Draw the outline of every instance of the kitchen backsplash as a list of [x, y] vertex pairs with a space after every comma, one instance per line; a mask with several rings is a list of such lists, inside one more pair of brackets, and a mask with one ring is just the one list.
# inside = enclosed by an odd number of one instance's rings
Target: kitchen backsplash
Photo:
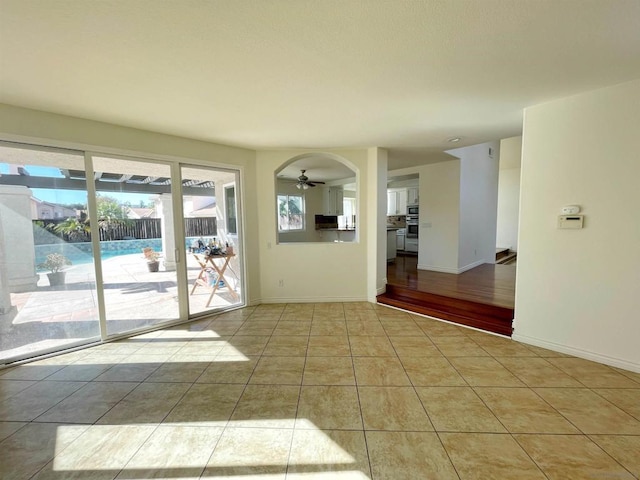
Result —
[[404, 215], [398, 215], [396, 216], [387, 216], [387, 224], [392, 226], [394, 227], [405, 228], [406, 226], [406, 216]]

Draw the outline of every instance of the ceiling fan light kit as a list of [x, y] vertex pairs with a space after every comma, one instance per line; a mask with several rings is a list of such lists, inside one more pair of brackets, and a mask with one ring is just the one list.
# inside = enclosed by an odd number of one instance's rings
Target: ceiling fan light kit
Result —
[[315, 187], [318, 184], [323, 184], [326, 182], [320, 181], [311, 181], [305, 174], [306, 170], [301, 170], [301, 174], [298, 178], [298, 182], [296, 184], [296, 188], [306, 190], [311, 187]]

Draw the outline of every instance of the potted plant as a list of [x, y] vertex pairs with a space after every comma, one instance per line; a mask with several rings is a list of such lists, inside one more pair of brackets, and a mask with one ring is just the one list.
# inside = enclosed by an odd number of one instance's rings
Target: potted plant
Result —
[[149, 272], [159, 272], [159, 254], [153, 250], [154, 249], [150, 247], [146, 247], [142, 249], [145, 258], [147, 262], [147, 265]]
[[66, 272], [62, 271], [64, 267], [72, 264], [71, 260], [59, 253], [53, 253], [48, 255], [47, 256], [45, 262], [38, 264], [38, 268], [48, 269], [51, 272], [47, 274], [50, 286], [54, 286], [63, 285], [65, 282], [65, 276]]

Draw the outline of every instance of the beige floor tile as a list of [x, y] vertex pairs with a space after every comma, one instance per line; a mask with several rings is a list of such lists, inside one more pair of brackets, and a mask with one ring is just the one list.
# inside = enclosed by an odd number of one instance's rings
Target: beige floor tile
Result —
[[158, 425], [93, 425], [88, 428], [65, 449], [59, 452], [54, 459], [37, 478], [63, 478], [84, 479], [105, 478], [109, 474], [111, 479], [122, 469], [140, 447], [156, 429]]
[[164, 419], [192, 385], [184, 383], [143, 383], [138, 386], [100, 419], [96, 423], [108, 425], [159, 423]]
[[621, 434], [640, 435], [640, 422], [597, 394], [587, 389], [537, 388], [535, 390], [540, 396], [584, 433], [589, 434]]
[[366, 437], [373, 478], [373, 480], [415, 480], [420, 479], [457, 480], [458, 477], [437, 435], [429, 432], [386, 432], [366, 431]]
[[33, 385], [35, 385], [36, 381], [12, 380], [5, 380], [0, 377], [0, 402], [16, 394]]
[[441, 433], [439, 435], [446, 450], [458, 473], [461, 480], [510, 479], [517, 480], [543, 480], [547, 478], [512, 437], [506, 434], [476, 433]]
[[296, 422], [296, 428], [309, 429], [324, 429], [351, 430], [363, 428], [360, 409], [356, 387], [348, 386], [303, 386], [300, 396]]
[[249, 381], [252, 384], [278, 384], [301, 385], [305, 361], [305, 357], [263, 356], [259, 361]]
[[373, 309], [371, 310], [353, 311], [349, 311], [345, 310], [346, 319], [349, 321], [351, 320], [374, 321], [379, 321], [377, 313]]
[[536, 346], [525, 344], [525, 346], [537, 355], [543, 358], [557, 358], [570, 357], [570, 355]]
[[288, 429], [227, 428], [218, 442], [202, 477], [208, 480], [227, 480], [232, 477], [236, 478], [262, 480], [272, 480], [285, 478], [293, 431]]
[[230, 420], [230, 426], [237, 427], [294, 428], [300, 388], [301, 387], [284, 385], [248, 385], [237, 404]]
[[263, 355], [274, 356], [305, 356], [307, 352], [308, 336], [296, 335], [283, 335], [279, 336], [272, 336], [264, 350]]
[[88, 426], [48, 424], [34, 424], [27, 425], [22, 429], [0, 443], [0, 478], [7, 479], [28, 479], [45, 465], [54, 457], [55, 453], [63, 450], [86, 430]]
[[220, 353], [223, 347], [227, 345], [228, 339], [219, 339], [207, 339], [207, 341], [192, 341], [178, 351], [176, 355], [187, 356], [191, 355], [196, 356], [202, 356], [211, 355], [215, 356]]
[[248, 382], [257, 364], [259, 357], [254, 356], [250, 357], [226, 356], [218, 356], [205, 370], [198, 379], [197, 383], [243, 384]]
[[427, 336], [432, 337], [443, 336], [458, 335], [465, 336], [465, 330], [460, 327], [441, 321], [423, 318], [414, 320], [416, 323]]
[[436, 431], [451, 432], [473, 432], [506, 433], [505, 428], [470, 387], [417, 387], [416, 391], [426, 410]]
[[594, 391], [605, 398], [618, 407], [636, 418], [636, 420], [640, 420], [640, 389], [595, 389]]
[[339, 336], [347, 335], [347, 327], [345, 319], [327, 318], [318, 318], [314, 315], [311, 328], [310, 335], [314, 336], [317, 335], [324, 336], [341, 335]]
[[391, 342], [397, 355], [401, 358], [408, 357], [421, 357], [442, 356], [441, 352], [436, 347], [429, 338], [424, 335], [415, 337], [405, 336], [390, 336], [389, 339]]
[[514, 436], [520, 445], [544, 472], [550, 480], [579, 479], [606, 479], [610, 478], [631, 480], [633, 477], [626, 470], [588, 438], [581, 435], [529, 435], [519, 434]]
[[[446, 343], [437, 345], [437, 347], [442, 354], [447, 357], [478, 357], [489, 356], [489, 354], [481, 347], [467, 337], [456, 337], [459, 338], [464, 339], [463, 341]], [[438, 338], [445, 338], [443, 337], [433, 337], [434, 343], [437, 343]]]
[[420, 400], [412, 387], [359, 387], [358, 390], [365, 430], [421, 431], [433, 431], [433, 427]]
[[565, 358], [555, 358], [547, 360], [561, 370], [575, 378], [587, 387], [594, 388], [640, 388], [640, 384], [626, 376], [619, 373], [609, 366], [574, 357], [569, 357]]
[[635, 381], [640, 384], [640, 373], [634, 372], [627, 370], [615, 367], [611, 367], [613, 370]]
[[36, 362], [31, 363], [12, 368], [5, 371], [0, 371], [0, 378], [3, 380], [27, 380], [38, 381], [46, 378], [65, 367], [67, 365], [60, 360], [58, 364], [44, 364]]
[[86, 382], [56, 382], [44, 380], [8, 398], [0, 404], [0, 420], [5, 421], [30, 421], [37, 417], [54, 406], [67, 397], [84, 386]]
[[594, 435], [589, 437], [630, 472], [638, 478], [640, 478], [640, 436], [604, 435]]
[[163, 422], [177, 424], [188, 422], [194, 425], [211, 425], [216, 426], [225, 425], [232, 413], [244, 389], [244, 385], [197, 384], [194, 384], [176, 405]]
[[576, 428], [532, 390], [527, 388], [476, 387], [475, 391], [508, 430], [513, 433], [549, 433], [564, 434], [580, 433]]
[[272, 321], [262, 321], [254, 323], [246, 323], [241, 327], [237, 331], [235, 335], [238, 336], [246, 335], [251, 336], [257, 335], [261, 336], [266, 335], [272, 335], [278, 322], [276, 319]]
[[501, 345], [482, 345], [482, 348], [492, 356], [497, 357], [538, 357], [535, 353], [524, 345], [511, 341], [513, 342]]
[[319, 357], [307, 357], [305, 366], [303, 380], [303, 385], [355, 385], [355, 378], [352, 357]]
[[361, 386], [369, 385], [376, 386], [403, 386], [411, 384], [400, 360], [394, 357], [353, 357], [353, 361], [356, 375], [357, 384]]
[[0, 442], [14, 433], [27, 424], [26, 422], [0, 422]]
[[146, 380], [146, 382], [185, 383], [194, 383], [202, 373], [208, 366], [210, 362], [197, 362], [193, 361], [189, 362], [165, 363], [160, 367], [150, 376]]
[[35, 419], [36, 422], [63, 423], [84, 423], [93, 424], [135, 388], [139, 384], [131, 382], [92, 382], [81, 388], [46, 412]]
[[526, 386], [492, 357], [451, 357], [449, 360], [464, 379], [472, 386], [492, 386], [521, 387]]
[[395, 357], [396, 355], [395, 351], [389, 339], [385, 336], [358, 336], [350, 335], [349, 340], [351, 348], [351, 352], [352, 356], [368, 356], [375, 357], [390, 356]]
[[529, 387], [584, 387], [581, 383], [554, 366], [545, 359], [541, 358], [507, 357], [495, 357], [500, 363]]
[[380, 320], [387, 335], [392, 336], [423, 336], [424, 333], [413, 320], [405, 320], [398, 322], [391, 320]]
[[280, 320], [275, 329], [272, 335], [299, 335], [308, 336], [310, 332], [311, 326], [311, 319], [304, 321], [299, 320], [293, 321], [286, 321]]
[[258, 356], [263, 353], [266, 344], [240, 344], [239, 341], [242, 337], [234, 337], [229, 343], [222, 348], [216, 357], [239, 356], [241, 357]]
[[359, 335], [374, 336], [387, 336], [386, 332], [380, 322], [377, 318], [373, 320], [365, 320], [350, 317], [346, 322], [348, 333], [351, 336]]
[[[114, 366], [117, 362], [112, 363], [96, 364], [75, 364], [69, 365], [49, 376], [46, 380], [59, 381], [91, 381]], [[120, 361], [125, 357], [121, 357]]]
[[350, 356], [350, 346], [348, 336], [344, 335], [340, 336], [315, 336], [313, 335], [309, 337], [307, 356]]
[[128, 362], [115, 365], [94, 379], [94, 381], [103, 382], [101, 381], [112, 382], [120, 381], [141, 382], [147, 378], [157, 369], [163, 364], [161, 363], [131, 363]]
[[312, 310], [308, 312], [284, 312], [280, 318], [281, 321], [288, 322], [308, 322], [310, 323], [313, 317], [313, 312]]
[[171, 478], [178, 478], [182, 480], [197, 480], [204, 469], [223, 431], [223, 427], [163, 426], [158, 427], [130, 460], [118, 476], [118, 480], [132, 479]]
[[360, 431], [328, 430], [295, 430], [292, 443], [286, 480], [344, 480], [348, 479], [359, 480], [371, 479], [364, 432]]
[[451, 365], [447, 359], [443, 357], [413, 358], [402, 357], [401, 361], [411, 381], [414, 386], [466, 386], [467, 384], [464, 380]]

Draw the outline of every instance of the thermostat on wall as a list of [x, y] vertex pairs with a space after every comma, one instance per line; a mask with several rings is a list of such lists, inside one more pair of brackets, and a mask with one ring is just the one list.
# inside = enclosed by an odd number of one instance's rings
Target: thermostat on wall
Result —
[[558, 229], [582, 229], [583, 227], [584, 215], [562, 215], [558, 217]]

